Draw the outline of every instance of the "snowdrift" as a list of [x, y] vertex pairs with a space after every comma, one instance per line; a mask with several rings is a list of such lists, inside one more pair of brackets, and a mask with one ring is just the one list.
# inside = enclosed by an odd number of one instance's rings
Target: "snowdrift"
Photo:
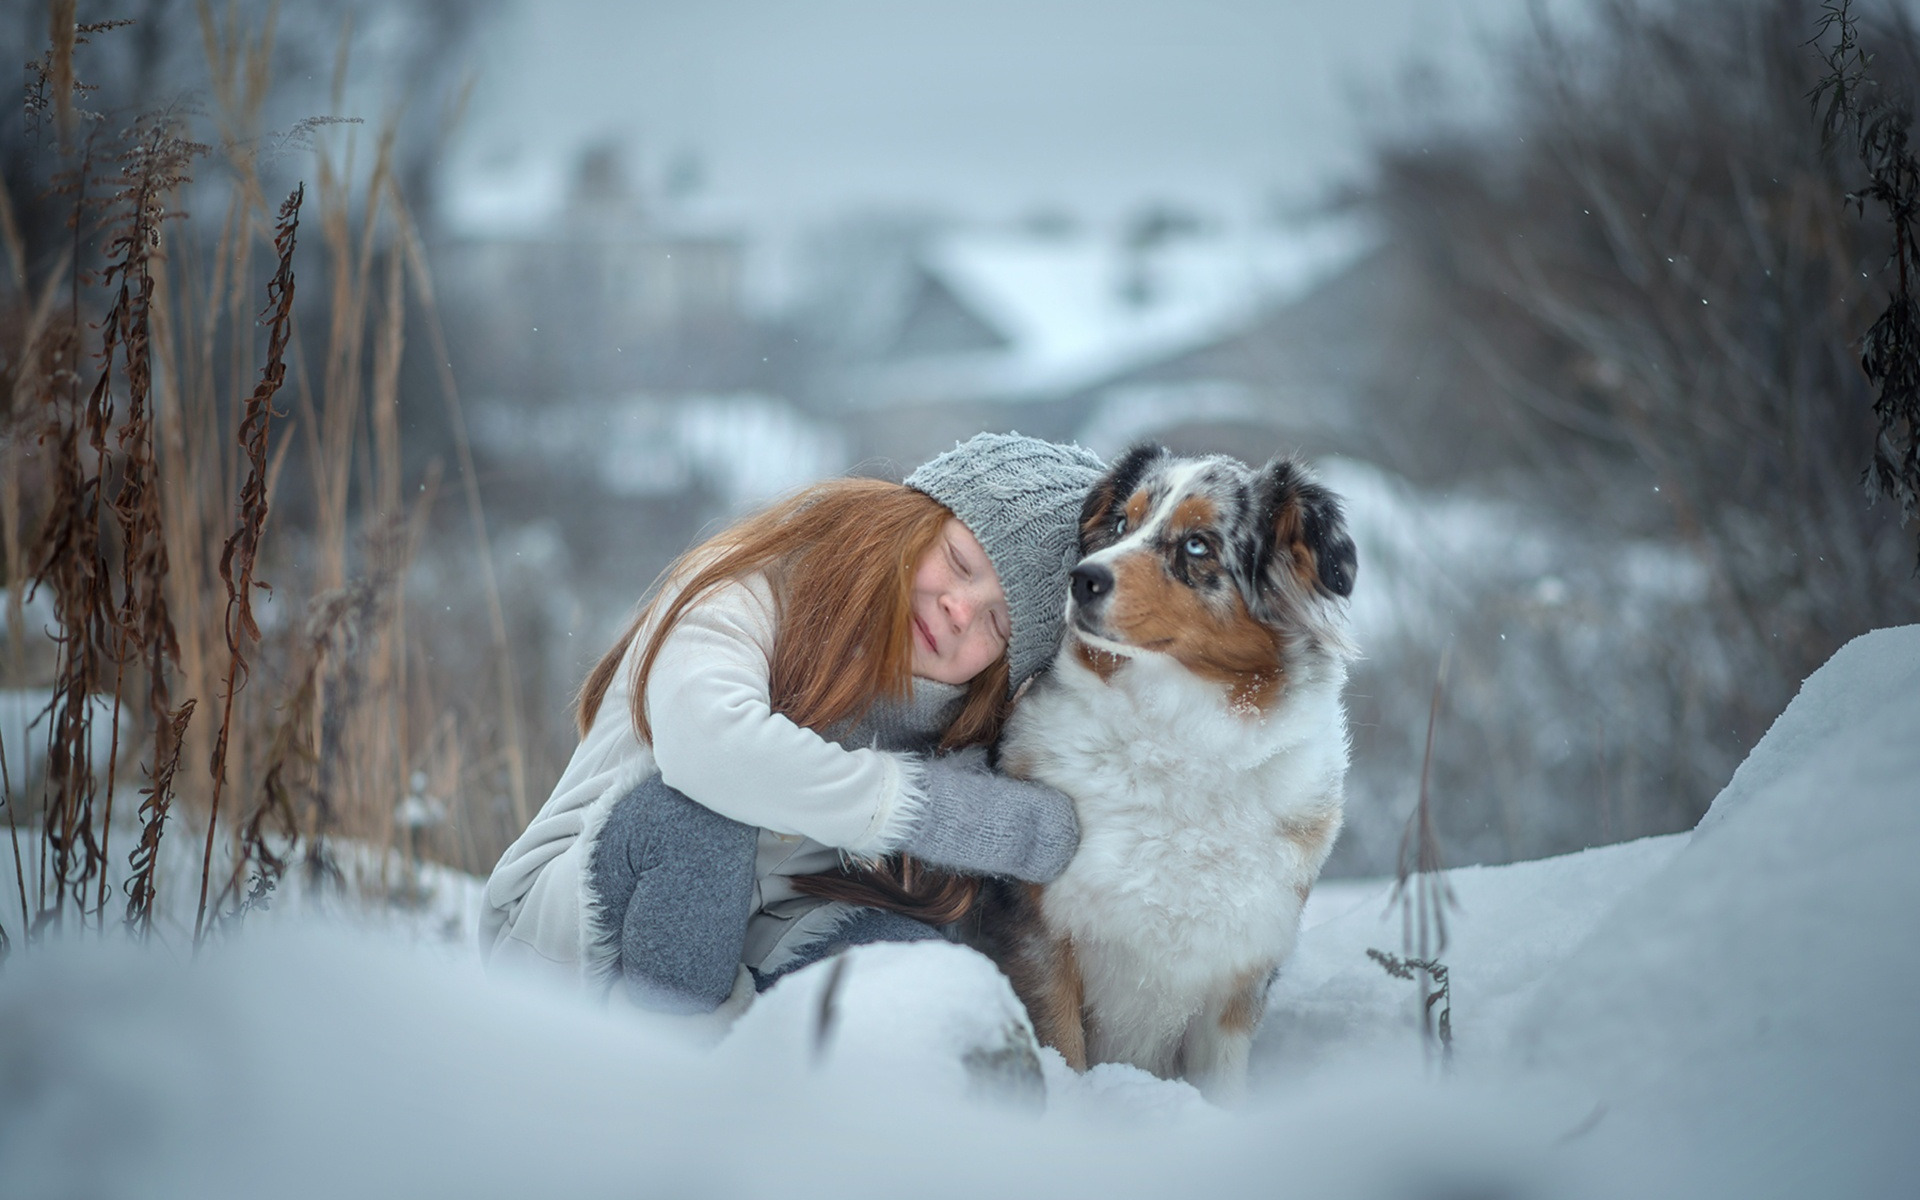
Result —
[[1447, 957], [1453, 972], [1457, 1067], [1445, 1076], [1424, 1064], [1408, 989], [1365, 959], [1366, 947], [1399, 948], [1381, 885], [1329, 885], [1313, 898], [1299, 951], [1279, 982], [1256, 1054], [1256, 1099], [1238, 1112], [1213, 1109], [1190, 1088], [1112, 1065], [1075, 1077], [1054, 1054], [1025, 1049], [1023, 1013], [990, 964], [954, 946], [866, 947], [782, 981], [715, 1051], [696, 1050], [672, 1027], [482, 976], [475, 965], [336, 924], [277, 922], [182, 962], [159, 950], [86, 942], [17, 953], [0, 974], [0, 1196], [675, 1194], [680, 1196], [843, 1195], [851, 1178], [929, 1195], [1698, 1196], [1908, 1195], [1920, 1161], [1920, 1035], [1911, 1016], [1920, 897], [1920, 626], [1861, 637], [1815, 674], [1732, 779], [1697, 832], [1451, 876], [1461, 903]]
[[1553, 977], [1514, 1030], [1522, 1061], [1580, 1078], [1605, 1099], [1611, 1114], [1596, 1130], [1597, 1150], [1671, 1195], [1912, 1196], [1920, 1173], [1920, 1012], [1920, 945], [1920, 627], [1903, 627], [1856, 638], [1813, 675], [1720, 794], [1681, 854], [1621, 902]]

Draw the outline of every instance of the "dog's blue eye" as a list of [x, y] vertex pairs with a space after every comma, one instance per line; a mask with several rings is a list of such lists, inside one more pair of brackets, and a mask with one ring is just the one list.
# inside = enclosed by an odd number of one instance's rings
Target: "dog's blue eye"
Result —
[[1114, 521], [1114, 532], [1117, 534], [1124, 534], [1127, 527], [1127, 518], [1123, 513]]
[[1189, 538], [1184, 545], [1185, 552], [1190, 556], [1197, 558], [1207, 557], [1209, 550], [1209, 545], [1203, 537], [1196, 535]]

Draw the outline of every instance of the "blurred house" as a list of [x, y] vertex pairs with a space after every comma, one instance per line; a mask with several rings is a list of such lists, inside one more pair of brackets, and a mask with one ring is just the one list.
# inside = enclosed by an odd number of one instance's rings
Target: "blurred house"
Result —
[[536, 158], [507, 163], [453, 205], [453, 237], [433, 247], [436, 287], [495, 550], [529, 712], [548, 721], [538, 735], [555, 762], [564, 762], [573, 742], [566, 704], [586, 670], [629, 618], [633, 602], [662, 568], [713, 522], [848, 465], [837, 431], [788, 400], [793, 364], [772, 324], [750, 309], [745, 292], [746, 235], [685, 196], [684, 163], [648, 187], [630, 177], [615, 149], [592, 147], [566, 170]]
[[1342, 378], [1368, 334], [1351, 298], [1330, 306], [1325, 302], [1368, 256], [1372, 241], [1363, 226], [1344, 218], [1293, 227], [1215, 228], [1164, 213], [1150, 213], [1117, 236], [1064, 228], [929, 233], [903, 253], [870, 256], [865, 280], [842, 288], [830, 314], [838, 366], [820, 378], [815, 403], [845, 416], [863, 454], [906, 464], [980, 429], [1008, 429], [1082, 443], [1108, 455], [1141, 437], [1187, 445], [1245, 445], [1247, 457], [1262, 457], [1283, 445], [1350, 450], [1355, 403]]
[[754, 332], [743, 302], [744, 238], [676, 210], [657, 209], [629, 179], [614, 148], [603, 146], [585, 152], [558, 203], [523, 203], [506, 219], [435, 247], [435, 268], [443, 305], [455, 312], [464, 372], [491, 392], [530, 396], [658, 389], [739, 387], [753, 382]]

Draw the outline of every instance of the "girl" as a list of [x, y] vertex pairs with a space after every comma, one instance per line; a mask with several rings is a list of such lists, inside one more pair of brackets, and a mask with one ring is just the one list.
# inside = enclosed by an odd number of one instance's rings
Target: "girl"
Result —
[[1063, 870], [1078, 840], [1071, 804], [1061, 792], [988, 772], [980, 748], [994, 740], [1014, 691], [1049, 662], [1058, 642], [1080, 506], [1102, 467], [1089, 452], [1014, 435], [981, 435], [924, 465], [902, 485], [850, 478], [821, 484], [737, 524], [681, 558], [629, 629], [590, 674], [578, 704], [582, 741], [549, 800], [500, 860], [485, 889], [482, 956], [577, 977], [648, 1008], [731, 1018], [776, 977], [856, 943], [941, 936], [929, 922], [835, 900], [834, 869], [851, 862], [930, 922], [956, 919], [970, 901], [975, 880], [917, 873], [913, 860], [956, 871], [1046, 882]]

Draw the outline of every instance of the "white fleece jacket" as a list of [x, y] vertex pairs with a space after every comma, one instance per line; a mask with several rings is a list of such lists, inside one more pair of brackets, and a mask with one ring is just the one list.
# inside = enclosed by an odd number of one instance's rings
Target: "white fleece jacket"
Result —
[[[630, 670], [651, 636], [651, 624], [636, 636], [595, 717], [549, 799], [495, 867], [483, 894], [480, 947], [491, 968], [507, 966], [604, 986], [606, 963], [588, 938], [586, 864], [593, 837], [614, 802], [657, 770], [666, 783], [726, 817], [761, 828], [755, 920], [766, 926], [770, 907], [794, 896], [784, 876], [829, 867], [840, 849], [857, 857], [877, 857], [896, 847], [924, 802], [924, 761], [911, 753], [846, 748], [773, 711], [768, 688], [777, 611], [769, 582], [758, 575], [724, 587], [687, 611], [664, 642], [651, 674], [646, 703], [654, 741], [640, 741], [631, 718]], [[790, 938], [761, 929], [750, 933], [747, 960], [757, 966]]]

